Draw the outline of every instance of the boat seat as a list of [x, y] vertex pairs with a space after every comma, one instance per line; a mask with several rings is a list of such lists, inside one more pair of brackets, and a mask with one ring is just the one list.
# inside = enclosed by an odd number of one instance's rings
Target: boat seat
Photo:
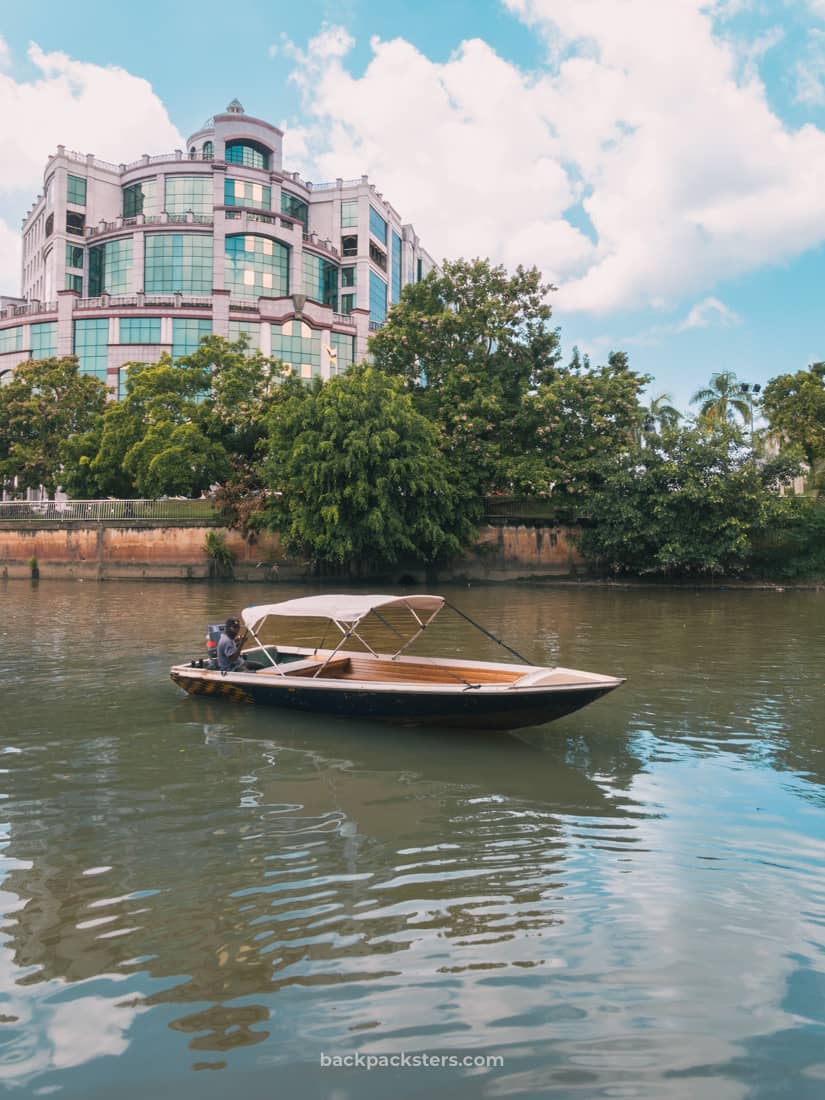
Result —
[[323, 671], [319, 672], [319, 668], [324, 664], [324, 658], [314, 658], [308, 661], [296, 662], [286, 667], [285, 676], [313, 677], [317, 673], [319, 678], [335, 678], [351, 670], [351, 661], [349, 657], [339, 657], [331, 660], [323, 667]]

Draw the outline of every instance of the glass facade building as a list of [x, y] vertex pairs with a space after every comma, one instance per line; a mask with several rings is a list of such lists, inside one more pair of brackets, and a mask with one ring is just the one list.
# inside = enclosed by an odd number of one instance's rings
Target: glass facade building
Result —
[[105, 378], [116, 393], [124, 363], [169, 349], [176, 358], [192, 353], [203, 336], [213, 332], [228, 339], [247, 332], [251, 349], [283, 358], [303, 377], [329, 377], [366, 356], [369, 332], [384, 322], [390, 303], [398, 301], [403, 285], [432, 266], [413, 232], [367, 177], [312, 184], [283, 165], [283, 131], [265, 121], [247, 115], [236, 101], [189, 137], [184, 148], [116, 165], [57, 146], [44, 169], [42, 193], [35, 200], [22, 229], [21, 311], [13, 300], [0, 311], [0, 372], [32, 354], [40, 357], [75, 350], [84, 369]]

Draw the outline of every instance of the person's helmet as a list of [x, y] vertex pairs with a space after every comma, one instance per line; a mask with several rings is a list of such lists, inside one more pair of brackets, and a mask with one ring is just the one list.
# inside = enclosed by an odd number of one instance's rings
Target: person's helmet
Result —
[[240, 627], [240, 619], [235, 616], [231, 616], [226, 619], [225, 626], [238, 628]]

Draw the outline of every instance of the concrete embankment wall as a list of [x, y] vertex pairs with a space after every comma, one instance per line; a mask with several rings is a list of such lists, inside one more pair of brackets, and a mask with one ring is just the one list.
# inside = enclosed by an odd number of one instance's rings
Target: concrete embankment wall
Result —
[[[13, 529], [0, 528], [0, 577], [30, 578], [32, 560], [36, 559], [40, 577], [109, 580], [136, 579], [205, 579], [210, 574], [204, 544], [208, 532], [219, 529], [198, 524], [134, 524], [127, 521], [82, 525], [57, 521], [23, 523]], [[401, 563], [382, 578], [389, 581], [412, 580], [420, 584], [426, 579], [445, 582], [458, 579], [500, 581], [543, 575], [567, 575], [583, 568], [583, 561], [576, 547], [576, 529], [555, 526], [526, 525], [482, 526], [477, 545], [465, 555], [431, 575], [414, 563]], [[227, 545], [235, 554], [234, 577], [245, 582], [316, 579], [311, 564], [285, 558], [277, 535], [262, 535], [250, 544], [237, 532], [224, 530]]]

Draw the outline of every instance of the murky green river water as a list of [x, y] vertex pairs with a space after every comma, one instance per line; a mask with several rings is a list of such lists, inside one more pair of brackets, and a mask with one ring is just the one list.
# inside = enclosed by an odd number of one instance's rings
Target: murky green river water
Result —
[[[0, 587], [0, 830], [0, 1086], [15, 1095], [102, 1098], [318, 1097], [322, 1100], [423, 1097], [601, 1097], [822, 1100], [825, 1080], [825, 593], [495, 587], [454, 590], [445, 594], [532, 659], [629, 677], [625, 687], [569, 719], [519, 735], [439, 733], [319, 719], [185, 697], [167, 679], [170, 663], [201, 652], [205, 625], [242, 605], [310, 593], [310, 588], [8, 582]], [[444, 633], [442, 649], [493, 658], [490, 647], [455, 625]], [[343, 1061], [423, 1059], [450, 1065], [343, 1065]]]

